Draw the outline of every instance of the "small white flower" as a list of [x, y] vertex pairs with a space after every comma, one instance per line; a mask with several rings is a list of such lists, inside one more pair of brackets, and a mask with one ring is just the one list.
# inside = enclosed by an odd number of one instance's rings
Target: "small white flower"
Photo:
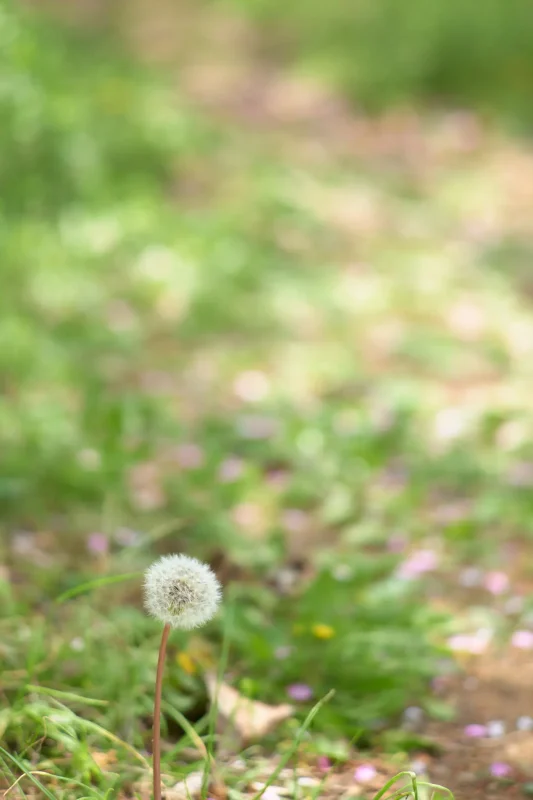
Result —
[[209, 621], [216, 612], [221, 600], [221, 586], [216, 576], [208, 565], [186, 555], [178, 554], [162, 557], [148, 568], [145, 574], [145, 607], [148, 612], [162, 622], [181, 629], [188, 630], [201, 626]]

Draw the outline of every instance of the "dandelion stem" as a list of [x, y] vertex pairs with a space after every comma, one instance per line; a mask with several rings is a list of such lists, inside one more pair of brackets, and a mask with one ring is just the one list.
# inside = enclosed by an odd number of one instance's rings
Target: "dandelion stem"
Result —
[[167, 644], [171, 626], [167, 622], [163, 629], [159, 652], [156, 678], [154, 707], [153, 728], [153, 800], [161, 800], [161, 753], [160, 740], [162, 686]]

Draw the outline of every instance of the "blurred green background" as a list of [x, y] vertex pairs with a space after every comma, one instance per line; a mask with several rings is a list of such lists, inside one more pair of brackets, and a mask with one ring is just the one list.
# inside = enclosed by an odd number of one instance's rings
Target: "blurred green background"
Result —
[[[0, 491], [2, 538], [2, 685], [7, 704], [0, 712], [4, 776], [8, 786], [29, 765], [50, 774], [56, 797], [80, 797], [76, 779], [99, 797], [137, 784], [126, 746], [149, 750], [151, 694], [159, 628], [141, 612], [139, 579], [83, 592], [57, 607], [54, 600], [93, 579], [143, 570], [158, 553], [182, 550], [211, 561], [229, 588], [225, 611], [206, 637], [191, 643], [191, 662], [171, 656], [166, 717], [167, 773], [177, 779], [183, 770], [180, 711], [204, 733], [207, 702], [201, 672], [217, 656], [223, 629], [231, 627], [230, 681], [248, 698], [283, 703], [295, 683], [307, 685], [309, 703], [334, 687], [338, 696], [321, 713], [305, 755], [349, 761], [353, 743], [401, 754], [423, 745], [401, 716], [416, 702], [428, 719], [449, 720], [455, 711], [431, 693], [430, 679], [453, 668], [448, 640], [457, 632], [487, 630], [505, 640], [511, 623], [485, 575], [504, 574], [505, 593], [521, 595], [509, 578], [518, 559], [527, 580], [532, 568], [523, 553], [533, 531], [531, 414], [533, 154], [529, 140], [533, 75], [533, 12], [525, 0], [473, 2], [328, 2], [260, 0], [203, 3], [56, 3], [46, 10], [2, 0], [0, 4]], [[459, 576], [474, 563], [479, 570], [480, 603], [465, 602]], [[263, 746], [281, 749], [303, 716], [299, 712]], [[126, 743], [109, 770], [92, 757], [117, 746], [109, 734]], [[525, 598], [514, 606], [526, 621], [531, 611]]]
[[394, 103], [436, 106], [475, 107], [490, 115], [496, 113], [530, 122], [529, 89], [532, 77], [531, 36], [532, 8], [525, 0], [514, 0], [507, 4], [498, 0], [489, 0], [481, 9], [473, 0], [425, 3], [420, 0], [396, 0], [314, 3], [298, 0], [289, 4], [266, 0], [242, 1], [237, 7], [273, 28], [273, 39], [269, 44], [277, 55], [290, 62], [299, 61], [326, 76], [342, 89], [357, 106], [373, 110], [384, 109]]

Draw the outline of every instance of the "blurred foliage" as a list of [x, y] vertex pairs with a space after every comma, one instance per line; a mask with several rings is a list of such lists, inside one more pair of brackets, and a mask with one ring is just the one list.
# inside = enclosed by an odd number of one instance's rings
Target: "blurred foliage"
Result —
[[[6, 499], [22, 499], [42, 492], [54, 507], [58, 500], [53, 481], [59, 477], [70, 486], [78, 481], [68, 454], [79, 448], [94, 423], [96, 436], [106, 436], [94, 414], [113, 416], [114, 438], [120, 437], [119, 404], [110, 397], [103, 405], [96, 399], [103, 382], [101, 358], [119, 357], [135, 347], [136, 333], [114, 333], [105, 323], [106, 307], [121, 290], [128, 250], [142, 233], [154, 202], [169, 177], [169, 155], [179, 151], [187, 123], [170, 111], [154, 91], [147, 93], [131, 69], [125, 74], [118, 59], [112, 68], [93, 43], [24, 15], [14, 4], [3, 2], [0, 7], [0, 118], [1, 164], [0, 237], [2, 252], [2, 281], [0, 337], [0, 367], [3, 389], [0, 401], [0, 435], [4, 457], [0, 493]], [[127, 413], [140, 419], [145, 412], [133, 400]]]
[[349, 3], [338, 0], [326, 3], [298, 0], [283, 4], [275, 0], [237, 0], [240, 8], [270, 26], [272, 36], [266, 49], [280, 57], [303, 60], [304, 65], [330, 78], [358, 104], [370, 110], [382, 110], [392, 104], [446, 104], [455, 107], [476, 107], [489, 114], [501, 114], [532, 122], [529, 88], [533, 81], [533, 8], [527, 0], [489, 0], [481, 7], [472, 0], [378, 0], [355, 0]]
[[[256, 225], [256, 210], [237, 197], [237, 207], [210, 212], [186, 210], [178, 217], [168, 204], [168, 195], [186, 181], [185, 173], [207, 147], [216, 159], [218, 135], [195, 118], [169, 89], [150, 80], [121, 55], [110, 56], [111, 47], [26, 14], [5, 0], [0, 6], [0, 144], [2, 149], [0, 223], [2, 285], [0, 335], [0, 367], [3, 389], [0, 401], [0, 436], [3, 454], [0, 496], [19, 509], [44, 502], [48, 510], [65, 508], [72, 499], [101, 504], [110, 485], [118, 492], [125, 465], [155, 447], [154, 423], [164, 436], [169, 398], [154, 399], [152, 390], [136, 391], [144, 373], [158, 375], [150, 344], [156, 339], [160, 350], [171, 347], [175, 375], [182, 361], [173, 339], [179, 326], [185, 339], [233, 329], [244, 317], [240, 300], [254, 295], [261, 286], [263, 274], [284, 263], [268, 241], [256, 249], [246, 241], [246, 231]], [[86, 469], [78, 460], [80, 452], [95, 450], [99, 461], [97, 470]], [[274, 206], [267, 193], [262, 204], [266, 213], [285, 214]], [[257, 271], [248, 270], [250, 259], [257, 258]]]
[[113, 196], [116, 201], [125, 200], [130, 194], [147, 192], [169, 179], [168, 158], [176, 149], [176, 135], [180, 132], [173, 113], [164, 114], [164, 104], [137, 84], [132, 66], [122, 67], [118, 56], [112, 71], [105, 55], [107, 49], [92, 38], [85, 38], [82, 31], [67, 31], [25, 15], [15, 4], [4, 0], [0, 8], [0, 119], [3, 154], [0, 177], [3, 189], [0, 208], [4, 217], [9, 219], [25, 213], [50, 220], [67, 207], [85, 206], [94, 207]]

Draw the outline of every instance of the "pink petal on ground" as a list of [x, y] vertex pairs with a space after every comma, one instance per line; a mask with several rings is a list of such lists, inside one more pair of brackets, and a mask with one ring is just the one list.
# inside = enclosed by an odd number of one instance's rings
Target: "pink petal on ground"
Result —
[[487, 649], [492, 637], [492, 633], [484, 628], [473, 634], [462, 634], [451, 636], [448, 640], [448, 645], [453, 651], [460, 652], [465, 652], [473, 654], [481, 654]]
[[512, 645], [517, 648], [526, 650], [533, 649], [533, 632], [526, 630], [518, 630], [513, 633], [511, 640]]
[[438, 566], [439, 559], [436, 553], [431, 550], [426, 549], [413, 552], [398, 568], [397, 573], [398, 577], [408, 579], [414, 578], [433, 570]]
[[490, 773], [493, 777], [502, 778], [509, 777], [512, 772], [512, 769], [510, 765], [504, 762], [494, 762], [490, 767]]
[[483, 585], [487, 591], [494, 595], [500, 595], [506, 592], [509, 587], [509, 578], [506, 573], [499, 571], [493, 571], [487, 573], [484, 579]]
[[468, 724], [464, 729], [464, 733], [467, 737], [472, 738], [482, 738], [487, 736], [487, 731], [486, 726], [479, 724]]
[[361, 783], [366, 783], [372, 780], [377, 774], [376, 770], [372, 765], [368, 764], [364, 764], [357, 767], [354, 773], [354, 778], [356, 782]]

